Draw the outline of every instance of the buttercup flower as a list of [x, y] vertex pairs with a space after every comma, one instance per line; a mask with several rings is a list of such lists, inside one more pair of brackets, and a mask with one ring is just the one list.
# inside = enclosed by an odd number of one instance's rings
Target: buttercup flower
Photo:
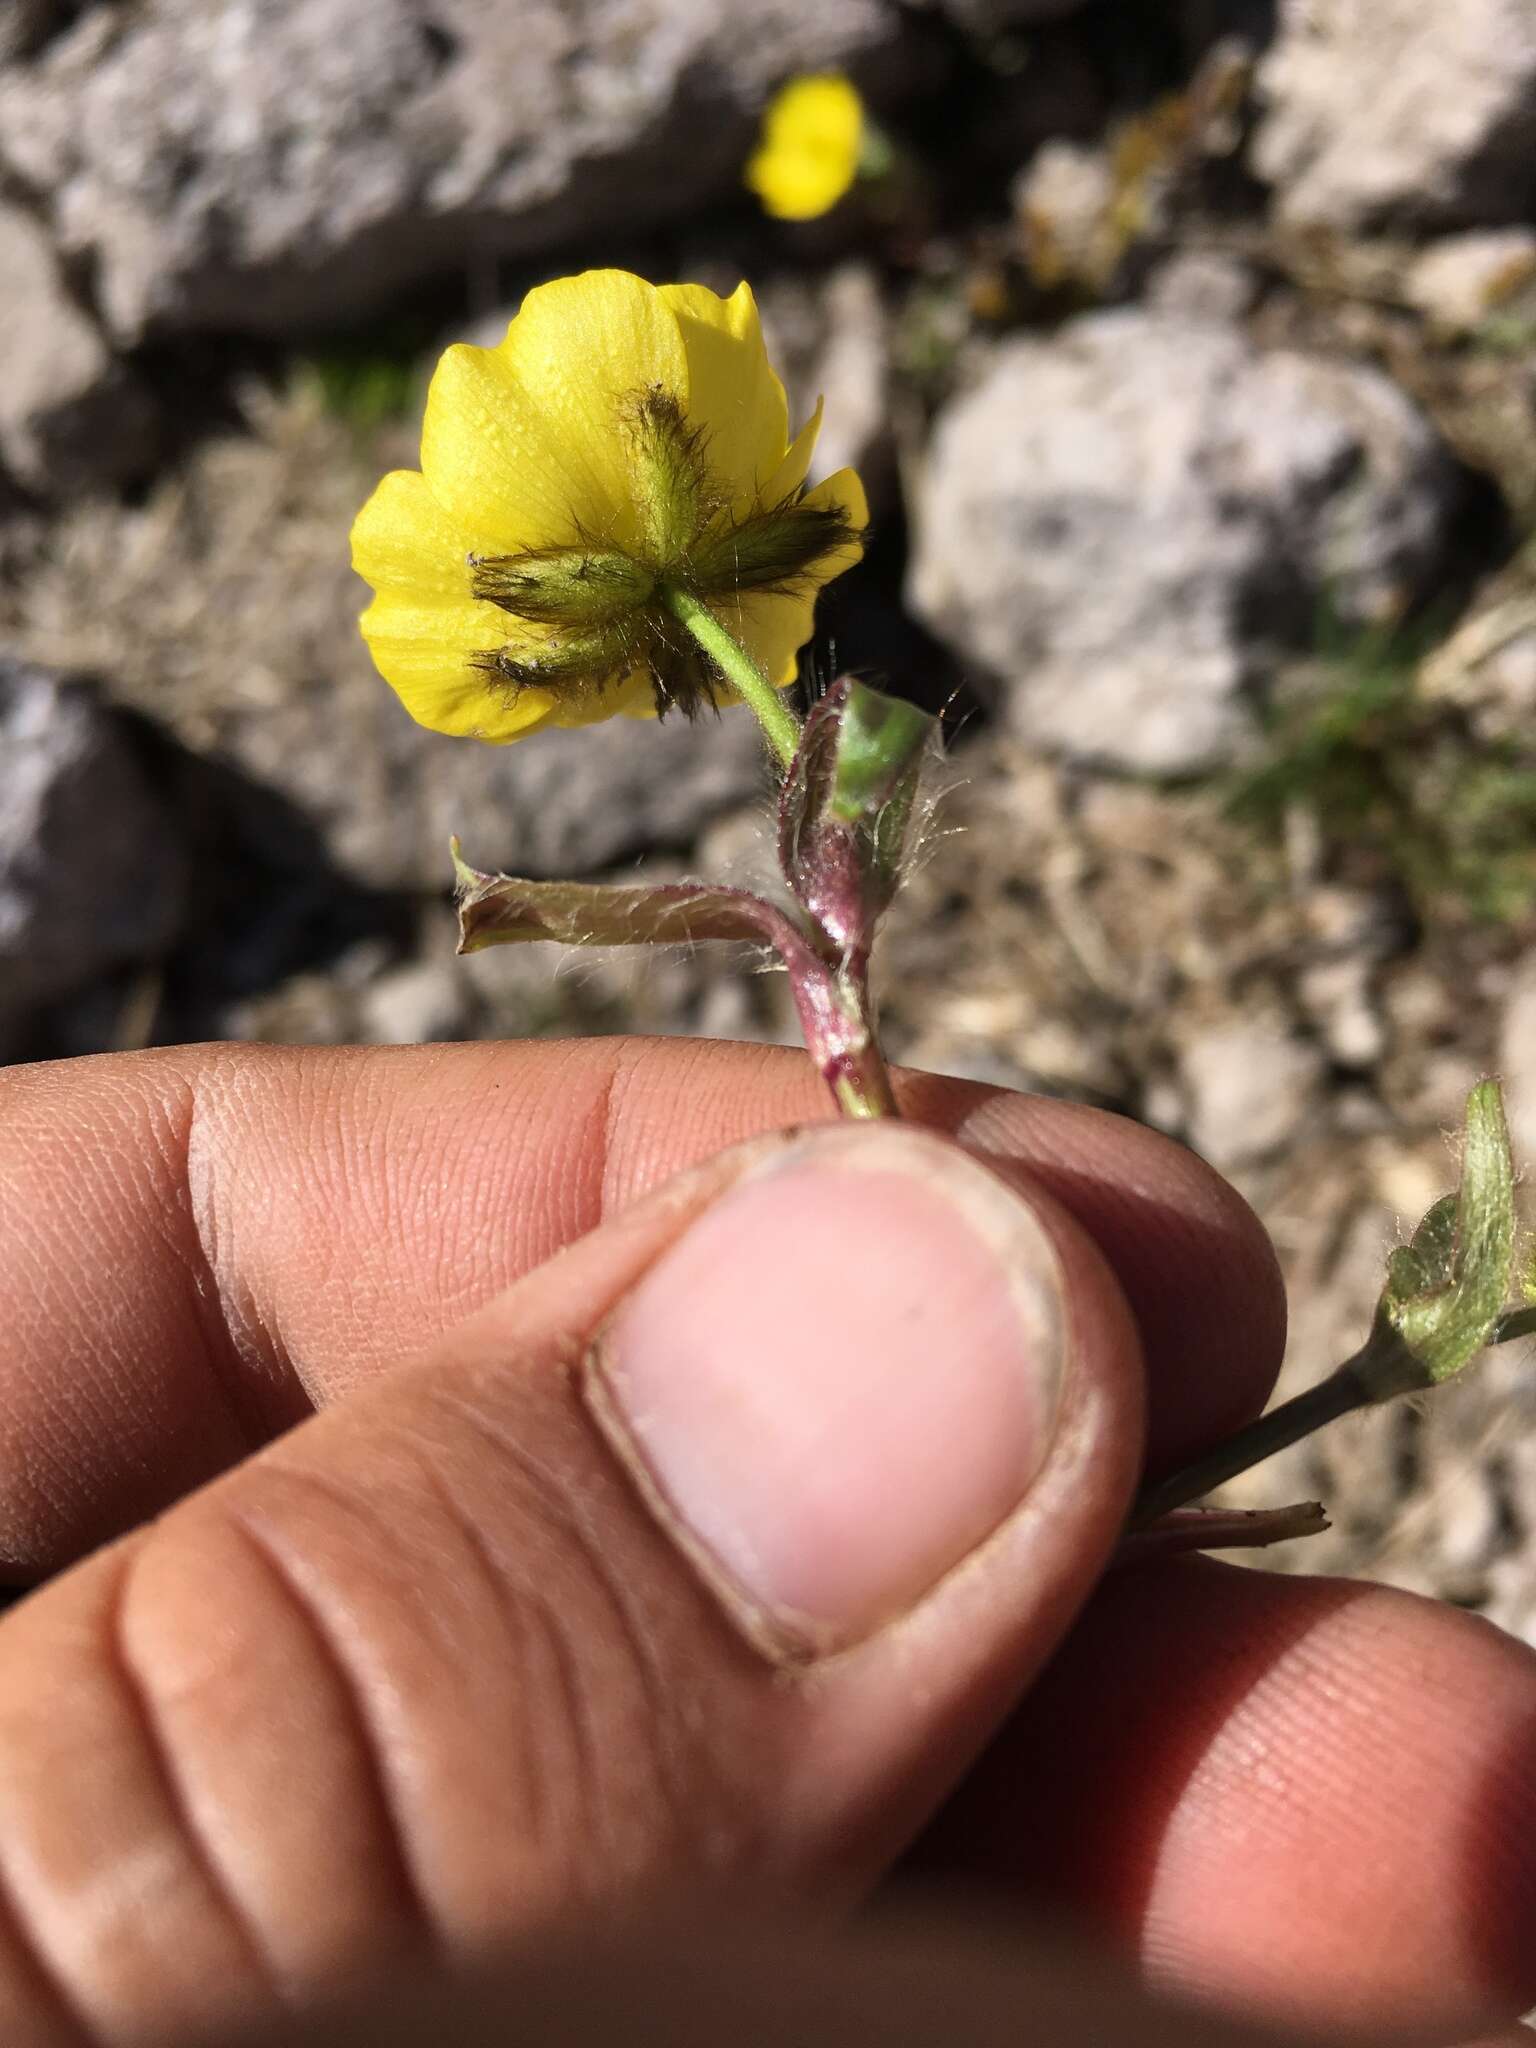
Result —
[[800, 76], [782, 87], [765, 112], [762, 144], [747, 166], [746, 182], [761, 198], [767, 212], [778, 218], [804, 220], [826, 213], [850, 188], [859, 170], [865, 135], [865, 118], [860, 96], [850, 82], [838, 73]]
[[728, 300], [694, 284], [656, 287], [622, 271], [594, 271], [532, 290], [497, 348], [454, 345], [442, 356], [429, 389], [418, 470], [388, 474], [355, 521], [353, 564], [377, 592], [361, 623], [376, 665], [419, 723], [444, 732], [507, 742], [540, 728], [730, 703], [737, 695], [698, 643], [721, 627], [779, 689], [795, 680], [797, 651], [811, 636], [816, 592], [858, 559], [868, 510], [857, 475], [845, 469], [811, 490], [805, 484], [821, 410], [790, 441], [785, 390], [767, 360], [756, 304], [745, 283]]

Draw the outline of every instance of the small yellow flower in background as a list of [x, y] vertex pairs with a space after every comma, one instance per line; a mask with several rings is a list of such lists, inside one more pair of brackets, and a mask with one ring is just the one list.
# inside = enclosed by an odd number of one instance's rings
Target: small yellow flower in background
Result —
[[865, 118], [861, 98], [851, 83], [838, 73], [796, 77], [779, 90], [765, 112], [762, 144], [747, 166], [746, 182], [761, 198], [768, 213], [781, 219], [806, 220], [826, 213], [849, 190], [859, 170], [865, 137]]
[[698, 285], [655, 286], [623, 271], [593, 271], [530, 291], [499, 347], [450, 346], [428, 390], [419, 471], [394, 471], [382, 481], [353, 526], [353, 565], [377, 592], [361, 623], [376, 665], [419, 723], [440, 731], [505, 743], [539, 729], [729, 703], [737, 698], [683, 621], [702, 605], [779, 689], [793, 683], [819, 589], [859, 559], [868, 507], [851, 469], [805, 488], [821, 410], [790, 440], [786, 392], [767, 359], [756, 303], [745, 283], [727, 300]]

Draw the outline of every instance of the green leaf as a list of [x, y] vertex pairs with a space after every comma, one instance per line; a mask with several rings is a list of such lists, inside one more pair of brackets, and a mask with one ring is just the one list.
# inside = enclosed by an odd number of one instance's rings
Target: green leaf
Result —
[[1511, 1288], [1515, 1239], [1514, 1174], [1500, 1088], [1490, 1080], [1475, 1087], [1467, 1101], [1461, 1185], [1456, 1195], [1435, 1203], [1408, 1244], [1392, 1255], [1373, 1339], [1361, 1364], [1361, 1374], [1381, 1397], [1414, 1385], [1436, 1385], [1460, 1372], [1489, 1342]]
[[1395, 1249], [1388, 1258], [1388, 1294], [1404, 1300], [1441, 1289], [1452, 1282], [1460, 1197], [1454, 1193], [1440, 1198], [1427, 1212], [1407, 1245]]

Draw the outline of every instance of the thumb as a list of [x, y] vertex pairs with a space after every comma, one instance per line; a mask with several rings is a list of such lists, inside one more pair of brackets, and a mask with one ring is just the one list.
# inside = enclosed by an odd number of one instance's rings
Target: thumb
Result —
[[1140, 1367], [1129, 1315], [1097, 1251], [1063, 1212], [915, 1127], [876, 1124], [766, 1140], [715, 1159], [581, 1241], [459, 1327], [417, 1364], [307, 1423], [219, 1482], [23, 1604], [0, 1627], [0, 2016], [0, 2038], [29, 2040], [50, 2011], [107, 2037], [249, 2009], [416, 1943], [460, 1953], [572, 1915], [596, 1899], [628, 1904], [670, 1890], [840, 1892], [874, 1878], [985, 1742], [1085, 1597], [1113, 1544], [1140, 1458]]

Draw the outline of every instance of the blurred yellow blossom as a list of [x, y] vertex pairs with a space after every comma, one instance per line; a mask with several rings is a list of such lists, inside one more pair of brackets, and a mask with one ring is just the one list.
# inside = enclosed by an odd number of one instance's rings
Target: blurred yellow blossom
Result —
[[813, 489], [805, 487], [821, 408], [791, 442], [785, 391], [767, 358], [755, 299], [745, 283], [727, 300], [699, 285], [656, 286], [614, 269], [554, 281], [529, 293], [499, 347], [452, 346], [442, 355], [428, 394], [419, 469], [385, 476], [353, 526], [353, 564], [377, 593], [361, 624], [377, 667], [422, 725], [504, 743], [541, 728], [734, 702], [737, 695], [698, 644], [719, 626], [777, 688], [793, 682], [819, 588], [859, 559], [868, 510], [857, 475], [846, 468]]
[[860, 95], [840, 73], [799, 76], [782, 87], [765, 111], [762, 142], [746, 168], [746, 183], [761, 197], [766, 211], [777, 218], [803, 220], [825, 214], [850, 188], [859, 170], [865, 134], [865, 117]]

